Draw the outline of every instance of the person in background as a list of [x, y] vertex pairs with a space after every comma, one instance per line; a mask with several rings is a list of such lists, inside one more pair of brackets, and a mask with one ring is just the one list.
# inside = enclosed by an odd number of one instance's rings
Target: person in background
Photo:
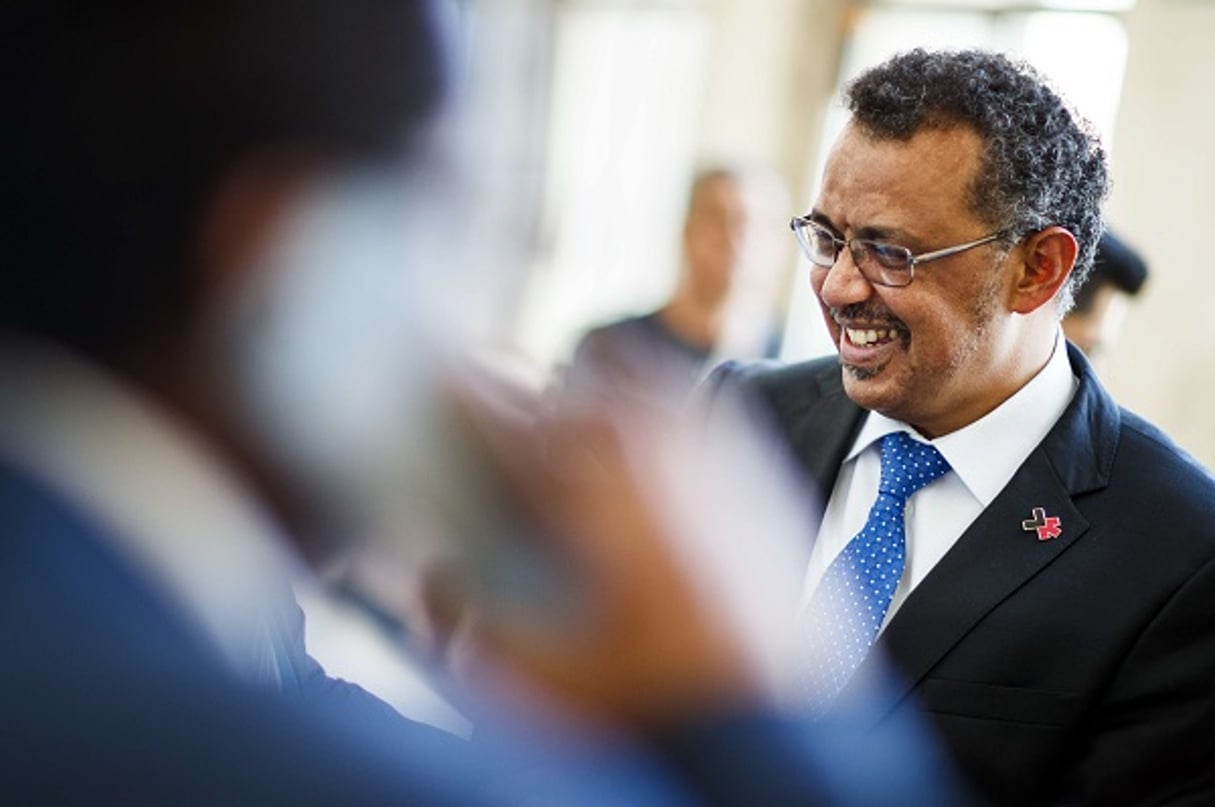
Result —
[[[908, 791], [951, 800], [947, 772], [918, 731], [903, 725], [876, 759], [856, 757], [844, 739], [776, 718], [742, 634], [708, 606], [670, 542], [671, 519], [645, 494], [625, 446], [656, 447], [595, 416], [537, 432], [496, 412], [501, 397], [464, 390], [444, 397], [428, 363], [439, 349], [428, 332], [399, 331], [443, 308], [431, 282], [444, 268], [431, 246], [451, 243], [433, 210], [444, 205], [433, 180], [445, 101], [455, 91], [442, 5], [416, 0], [212, 0], [168, 3], [19, 0], [3, 9], [0, 76], [13, 116], [4, 130], [3, 179], [11, 203], [0, 225], [9, 269], [0, 274], [0, 682], [0, 778], [12, 803], [335, 804], [643, 804], [816, 802], [896, 804]], [[478, 742], [467, 743], [406, 720], [354, 685], [330, 678], [308, 655], [289, 583], [305, 566], [435, 498], [406, 486], [453, 460], [460, 445], [483, 463], [469, 463], [512, 495], [520, 518], [489, 523], [505, 539], [542, 524], [584, 602], [550, 601], [547, 616], [574, 619], [571, 630], [538, 618], [519, 619], [505, 598], [482, 610], [483, 645], [495, 652], [480, 695], [510, 719], [478, 723]], [[466, 516], [482, 506], [472, 487], [452, 486]], [[668, 456], [673, 481], [687, 468]]]
[[682, 234], [682, 263], [673, 294], [659, 309], [590, 329], [579, 341], [564, 376], [564, 386], [609, 397], [638, 396], [663, 408], [678, 407], [718, 360], [729, 357], [773, 357], [779, 348], [776, 310], [779, 275], [770, 250], [765, 251], [767, 225], [785, 205], [785, 193], [778, 180], [763, 171], [739, 167], [710, 167], [699, 172], [692, 183]]
[[1148, 277], [1148, 269], [1143, 257], [1108, 229], [1101, 236], [1091, 274], [1076, 291], [1074, 306], [1063, 319], [1062, 325], [1065, 336], [1085, 353], [1090, 362], [1099, 367], [1114, 345], [1124, 317], [1128, 300], [1138, 294]]
[[[877, 659], [890, 662], [904, 682], [893, 693], [863, 701], [880, 716], [925, 713], [977, 791], [997, 804], [1215, 802], [1215, 478], [1158, 429], [1115, 403], [1059, 326], [1097, 251], [1107, 184], [1106, 155], [1092, 131], [1030, 66], [991, 52], [914, 49], [863, 72], [846, 90], [851, 118], [829, 153], [818, 198], [790, 224], [811, 266], [811, 283], [839, 355], [781, 367], [725, 366], [716, 383], [750, 392], [782, 433], [826, 505], [808, 564], [800, 628], [807, 658], [800, 704], [826, 720], [855, 708], [857, 687]], [[856, 611], [867, 621], [865, 630], [841, 634], [834, 626], [840, 612]]]

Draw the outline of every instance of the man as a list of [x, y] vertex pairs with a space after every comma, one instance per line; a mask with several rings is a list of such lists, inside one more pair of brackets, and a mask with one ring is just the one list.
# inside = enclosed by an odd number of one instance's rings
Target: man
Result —
[[774, 179], [757, 170], [731, 167], [711, 167], [698, 173], [692, 184], [682, 235], [682, 265], [672, 297], [657, 310], [591, 329], [578, 343], [565, 379], [567, 386], [609, 396], [632, 395], [662, 407], [679, 407], [712, 365], [712, 356], [754, 357], [775, 355], [776, 343], [773, 316], [777, 278], [761, 248], [765, 245], [761, 225], [779, 207], [784, 194]]
[[1077, 289], [1074, 306], [1066, 315], [1062, 324], [1065, 336], [1084, 352], [1090, 363], [1097, 367], [1114, 344], [1124, 316], [1128, 299], [1137, 295], [1146, 281], [1148, 274], [1146, 263], [1141, 256], [1108, 229], [1101, 237], [1091, 273], [1085, 282]]
[[[438, 385], [426, 372], [430, 342], [397, 329], [434, 305], [425, 290], [436, 264], [400, 261], [427, 239], [412, 192], [437, 205], [423, 176], [447, 82], [445, 41], [432, 5], [421, 0], [325, 2], [270, 0], [96, 4], [40, 0], [6, 6], [0, 74], [14, 111], [1, 163], [12, 205], [2, 224], [9, 268], [0, 279], [0, 633], [5, 652], [0, 682], [0, 773], [8, 800], [23, 803], [350, 804], [499, 803], [546, 797], [555, 803], [684, 803], [692, 792], [721, 803], [766, 797], [861, 799], [879, 776], [852, 771], [842, 749], [772, 718], [751, 662], [734, 633], [710, 613], [660, 539], [666, 523], [635, 490], [612, 430], [600, 427], [591, 459], [583, 431], [568, 427], [549, 436], [542, 456], [525, 443], [504, 454], [528, 472], [502, 476], [526, 488], [534, 519], [566, 539], [593, 597], [573, 636], [486, 613], [497, 666], [514, 671], [495, 680], [498, 709], [523, 713], [496, 743], [494, 723], [480, 725], [485, 741], [468, 745], [405, 720], [358, 688], [327, 677], [306, 652], [288, 582], [300, 552], [312, 557], [362, 531], [387, 527], [410, 495], [402, 465], [439, 471], [457, 444], [415, 450], [440, 429], [414, 394]], [[885, 753], [891, 794], [936, 783], [914, 732]], [[464, 406], [485, 437], [482, 454], [519, 435], [470, 394]], [[601, 741], [608, 725], [662, 751], [649, 756], [635, 743]], [[554, 741], [544, 726], [577, 724]], [[465, 489], [464, 514], [481, 504]]]
[[[811, 281], [839, 356], [780, 368], [724, 371], [763, 401], [827, 503], [808, 567], [804, 624], [812, 658], [807, 708], [831, 715], [845, 710], [877, 651], [890, 658], [905, 680], [901, 690], [865, 704], [885, 716], [923, 709], [976, 787], [997, 804], [1204, 802], [1215, 796], [1215, 484], [1209, 474], [1150, 424], [1113, 404], [1080, 353], [1065, 343], [1058, 324], [1088, 270], [1102, 227], [1099, 206], [1107, 187], [1105, 156], [1094, 138], [1032, 69], [991, 53], [913, 50], [868, 71], [849, 87], [850, 121], [830, 152], [817, 201], [791, 224], [812, 265]], [[824, 648], [825, 600], [867, 608], [871, 629]]]

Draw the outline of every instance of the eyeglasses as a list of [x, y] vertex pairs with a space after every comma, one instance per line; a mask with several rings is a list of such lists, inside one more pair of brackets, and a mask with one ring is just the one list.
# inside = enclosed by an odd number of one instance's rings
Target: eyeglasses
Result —
[[905, 247], [869, 239], [841, 239], [824, 226], [804, 216], [797, 216], [791, 220], [790, 225], [802, 251], [814, 265], [828, 269], [836, 263], [842, 250], [846, 247], [850, 250], [853, 261], [863, 276], [871, 283], [891, 287], [904, 287], [912, 282], [916, 265], [954, 255], [997, 240], [1007, 235], [1009, 231], [1003, 230], [966, 243], [915, 255]]

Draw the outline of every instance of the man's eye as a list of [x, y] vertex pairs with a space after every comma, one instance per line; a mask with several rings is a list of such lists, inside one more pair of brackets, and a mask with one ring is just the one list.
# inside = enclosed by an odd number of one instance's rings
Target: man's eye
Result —
[[830, 233], [823, 231], [812, 231], [813, 242], [816, 249], [822, 253], [834, 252], [835, 248], [835, 240]]
[[888, 268], [906, 268], [910, 255], [908, 250], [900, 246], [876, 242], [867, 242], [864, 247], [879, 263]]

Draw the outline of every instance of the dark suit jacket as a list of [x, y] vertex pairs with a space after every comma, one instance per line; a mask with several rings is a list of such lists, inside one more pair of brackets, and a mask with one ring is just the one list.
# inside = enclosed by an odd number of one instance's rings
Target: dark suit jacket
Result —
[[837, 734], [816, 731], [763, 714], [710, 714], [654, 738], [653, 754], [625, 744], [573, 741], [577, 735], [553, 734], [549, 728], [518, 726], [470, 744], [404, 718], [356, 686], [328, 678], [299, 642], [293, 649], [297, 675], [287, 677], [282, 694], [255, 689], [236, 681], [215, 655], [138, 574], [110, 550], [105, 529], [50, 488], [0, 462], [0, 780], [5, 804], [345, 805], [542, 804], [578, 805], [767, 804], [897, 805], [907, 792], [926, 793], [935, 804], [963, 804], [946, 766], [914, 724], [903, 723], [882, 734], [880, 745], [862, 757]]
[[97, 526], [43, 485], [0, 464], [0, 774], [7, 804], [117, 803], [252, 804], [388, 804], [408, 794], [423, 803], [458, 803], [466, 790], [445, 760], [463, 741], [404, 719], [358, 687], [327, 678], [313, 660], [299, 668], [280, 696], [242, 685], [164, 600], [111, 551]]
[[[878, 641], [904, 676], [904, 685], [883, 695], [877, 711], [888, 716], [912, 709], [926, 710], [976, 787], [998, 802], [1033, 804], [1060, 801], [1138, 804], [1172, 799], [1215, 804], [1215, 479], [1156, 428], [1114, 404], [1079, 352], [1069, 345], [1069, 358], [1080, 385], [1064, 414], [996, 498], [906, 600]], [[735, 379], [757, 395], [826, 499], [866, 413], [845, 396], [838, 360], [832, 357], [785, 367], [722, 367], [718, 383]], [[1061, 519], [1062, 536], [1043, 541], [1021, 527], [1036, 506]]]

